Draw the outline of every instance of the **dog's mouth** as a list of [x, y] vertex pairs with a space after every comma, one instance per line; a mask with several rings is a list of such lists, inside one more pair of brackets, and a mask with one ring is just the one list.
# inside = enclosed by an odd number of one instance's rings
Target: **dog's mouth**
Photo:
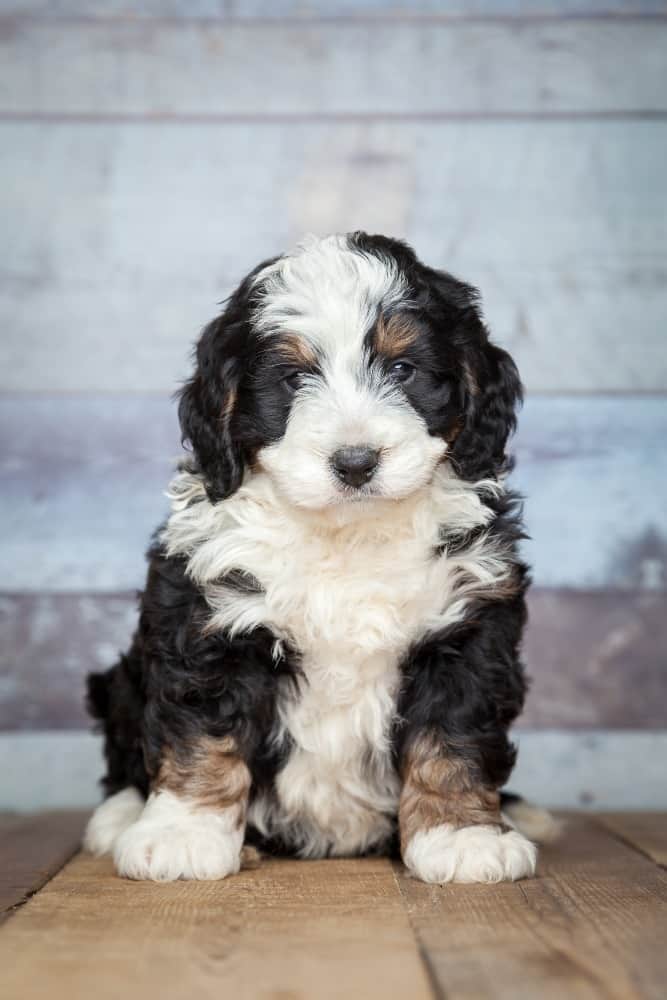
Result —
[[383, 493], [379, 490], [369, 485], [358, 487], [345, 486], [338, 489], [337, 500], [350, 503], [357, 503], [370, 500], [385, 498]]

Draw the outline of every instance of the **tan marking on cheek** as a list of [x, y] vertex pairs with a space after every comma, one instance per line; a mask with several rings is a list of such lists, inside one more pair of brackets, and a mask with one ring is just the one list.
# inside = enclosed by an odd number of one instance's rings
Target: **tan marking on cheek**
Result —
[[445, 441], [451, 446], [456, 440], [463, 429], [464, 425], [464, 418], [459, 416], [455, 418], [454, 422], [446, 430], [443, 435]]
[[218, 811], [233, 809], [238, 810], [237, 827], [244, 823], [251, 778], [248, 767], [237, 751], [235, 740], [231, 736], [220, 739], [207, 737], [201, 739], [184, 754], [178, 756], [170, 749], [165, 752], [155, 784], [155, 789], [166, 789], [193, 802], [197, 808]]
[[419, 336], [419, 329], [407, 315], [396, 314], [386, 319], [380, 315], [375, 328], [374, 339], [375, 350], [389, 358], [399, 357], [413, 345]]
[[403, 852], [415, 834], [442, 824], [448, 824], [456, 828], [482, 824], [502, 825], [498, 792], [482, 785], [475, 775], [473, 769], [464, 758], [451, 754], [445, 744], [427, 735], [415, 741], [409, 749], [403, 769], [403, 782], [399, 804], [399, 820], [401, 847]]
[[300, 368], [311, 368], [315, 366], [317, 362], [317, 356], [315, 351], [312, 346], [304, 339], [294, 334], [287, 334], [278, 341], [278, 350], [282, 358], [287, 362], [291, 363]]
[[227, 394], [224, 401], [222, 411], [222, 417], [224, 422], [227, 423], [231, 417], [237, 401], [237, 391], [235, 388], [231, 388]]
[[479, 395], [479, 386], [476, 378], [468, 362], [464, 360], [462, 365], [464, 381], [470, 395], [475, 396]]

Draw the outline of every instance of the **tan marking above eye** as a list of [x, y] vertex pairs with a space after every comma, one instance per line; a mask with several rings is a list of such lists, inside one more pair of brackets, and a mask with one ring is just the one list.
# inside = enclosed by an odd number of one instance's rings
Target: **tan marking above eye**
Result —
[[317, 362], [317, 356], [313, 347], [303, 338], [295, 334], [287, 334], [280, 337], [277, 343], [277, 349], [280, 355], [285, 361], [293, 364], [298, 367], [311, 368], [315, 366]]
[[374, 346], [378, 352], [390, 358], [398, 358], [415, 343], [419, 336], [419, 328], [411, 317], [405, 314], [396, 313], [388, 318], [380, 316], [376, 324], [373, 340]]

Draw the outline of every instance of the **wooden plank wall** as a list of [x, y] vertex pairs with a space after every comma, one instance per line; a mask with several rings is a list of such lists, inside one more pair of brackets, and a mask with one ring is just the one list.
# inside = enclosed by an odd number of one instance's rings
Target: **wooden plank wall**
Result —
[[165, 509], [163, 491], [180, 443], [171, 394], [187, 371], [189, 347], [198, 329], [248, 268], [305, 233], [365, 228], [408, 238], [424, 258], [480, 285], [490, 327], [516, 357], [529, 392], [516, 442], [518, 487], [525, 491], [535, 578], [526, 656], [534, 683], [523, 725], [540, 729], [667, 728], [667, 332], [667, 4], [656, 0], [501, 0], [392, 2], [388, 0], [142, 0], [3, 0], [0, 5], [0, 194], [4, 224], [0, 264], [0, 450], [2, 550], [0, 727], [10, 730], [81, 729], [81, 678], [89, 668], [107, 665], [131, 633], [145, 541]]

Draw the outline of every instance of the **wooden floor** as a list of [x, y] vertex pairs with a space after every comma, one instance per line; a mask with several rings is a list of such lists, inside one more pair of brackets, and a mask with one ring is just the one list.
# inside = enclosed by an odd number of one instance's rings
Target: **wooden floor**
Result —
[[543, 851], [535, 880], [496, 886], [426, 886], [408, 878], [401, 868], [384, 859], [334, 860], [320, 862], [264, 861], [260, 867], [219, 883], [136, 884], [116, 877], [108, 860], [98, 860], [76, 853], [84, 816], [73, 813], [53, 813], [27, 818], [0, 819], [0, 904], [5, 917], [0, 932], [1, 992], [4, 1000], [140, 998], [274, 998], [280, 1000], [332, 998], [421, 1000], [425, 998], [660, 998], [667, 997], [667, 849], [667, 814], [617, 814], [594, 817], [570, 816], [562, 842]]

